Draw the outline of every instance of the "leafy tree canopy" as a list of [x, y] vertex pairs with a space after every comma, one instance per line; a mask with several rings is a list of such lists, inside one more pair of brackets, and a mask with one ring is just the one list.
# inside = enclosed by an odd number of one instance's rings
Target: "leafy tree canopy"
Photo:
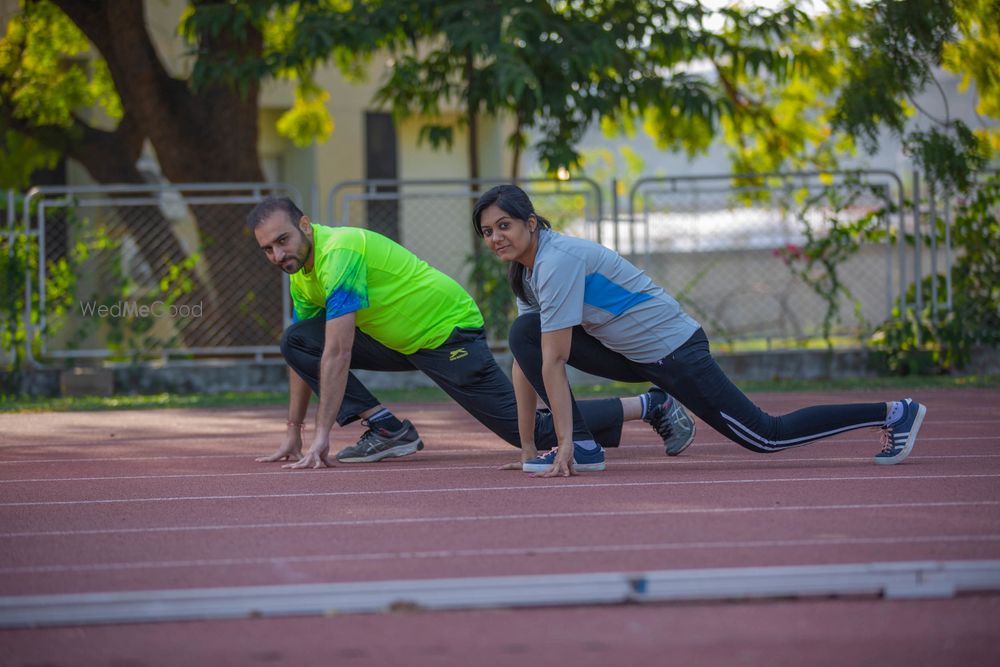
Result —
[[[782, 47], [791, 54], [791, 66], [782, 82], [770, 74], [713, 63], [719, 80], [740, 90], [747, 96], [745, 105], [734, 95], [736, 112], [723, 117], [721, 124], [736, 172], [774, 171], [784, 168], [834, 168], [842, 156], [861, 148], [874, 153], [883, 130], [900, 137], [906, 151], [932, 181], [965, 189], [975, 173], [1000, 146], [998, 124], [984, 121], [974, 130], [947, 112], [938, 118], [917, 107], [915, 98], [924, 91], [939, 93], [947, 111], [948, 95], [934, 77], [941, 67], [963, 74], [965, 87], [975, 82], [979, 96], [979, 114], [1000, 117], [1000, 39], [1000, 13], [996, 2], [920, 0], [882, 0], [865, 4], [850, 0], [828, 0], [814, 16], [809, 29], [789, 33]], [[708, 126], [677, 130], [659, 109], [646, 116], [646, 127], [663, 147], [679, 143], [677, 136], [703, 136], [702, 148], [714, 137]]]
[[[696, 65], [709, 60], [727, 71], [767, 76], [780, 83], [793, 66], [794, 53], [782, 45], [789, 37], [811, 25], [807, 16], [792, 4], [777, 11], [731, 8], [720, 10], [728, 26], [719, 34], [711, 20], [720, 14], [695, 1], [661, 0], [497, 0], [486, 4], [477, 0], [371, 0], [353, 3], [324, 2], [262, 3], [280, 7], [274, 30], [281, 35], [264, 40], [275, 45], [237, 68], [225, 57], [202, 53], [193, 76], [195, 82], [238, 81], [293, 72], [305, 81], [316, 67], [332, 61], [352, 71], [377, 51], [388, 52], [392, 63], [375, 99], [403, 118], [418, 114], [427, 118], [421, 137], [439, 146], [453, 143], [455, 124], [447, 119], [458, 110], [461, 124], [473, 123], [477, 114], [503, 114], [515, 120], [509, 142], [520, 151], [531, 129], [539, 135], [537, 150], [549, 170], [578, 163], [575, 147], [585, 130], [597, 120], [624, 127], [647, 111], [655, 114], [670, 144], [697, 151], [707, 145], [720, 119], [751, 107], [752, 99], [737, 87], [734, 79], [718, 81], [701, 73]], [[196, 9], [186, 20], [187, 30], [201, 34], [222, 28], [221, 9]]]
[[[587, 128], [598, 120], [608, 130], [631, 132], [640, 120], [662, 148], [699, 153], [722, 133], [738, 171], [836, 165], [837, 156], [857, 144], [872, 150], [881, 127], [902, 134], [913, 111], [912, 96], [934, 83], [935, 67], [949, 67], [978, 89], [982, 116], [1000, 115], [1000, 13], [995, 0], [879, 0], [827, 0], [812, 17], [793, 2], [774, 10], [735, 5], [714, 10], [695, 0], [325, 0], [190, 1], [178, 28], [190, 45], [188, 77], [168, 77], [143, 27], [142, 0], [26, 0], [0, 43], [0, 127], [7, 158], [24, 167], [49, 163], [56, 152], [80, 159], [98, 180], [136, 180], [123, 166], [150, 139], [171, 180], [227, 179], [259, 177], [259, 166], [239, 168], [253, 152], [222, 152], [214, 165], [196, 164], [213, 136], [241, 130], [239, 143], [255, 142], [256, 127], [231, 128], [234, 107], [255, 102], [260, 82], [273, 77], [297, 81], [295, 104], [279, 121], [279, 130], [300, 145], [324, 140], [333, 130], [324, 92], [313, 83], [316, 68], [333, 64], [350, 77], [361, 78], [375, 54], [387, 54], [391, 64], [375, 98], [402, 118], [418, 114], [427, 119], [420, 136], [436, 145], [452, 144], [457, 123], [474, 130], [477, 114], [499, 114], [514, 120], [509, 141], [519, 155], [532, 132], [547, 170], [580, 163], [576, 146]], [[906, 146], [922, 164], [980, 165], [986, 150], [1000, 146], [997, 132], [947, 119], [906, 140]], [[86, 157], [119, 146], [102, 164]], [[170, 109], [169, 119], [155, 107]]]

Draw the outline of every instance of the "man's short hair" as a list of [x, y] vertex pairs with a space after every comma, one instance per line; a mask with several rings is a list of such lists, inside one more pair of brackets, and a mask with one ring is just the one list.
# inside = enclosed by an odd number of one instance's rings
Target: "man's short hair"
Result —
[[252, 234], [259, 224], [276, 212], [281, 211], [287, 213], [293, 225], [297, 225], [304, 214], [289, 197], [280, 197], [268, 196], [253, 208], [247, 217], [247, 226]]

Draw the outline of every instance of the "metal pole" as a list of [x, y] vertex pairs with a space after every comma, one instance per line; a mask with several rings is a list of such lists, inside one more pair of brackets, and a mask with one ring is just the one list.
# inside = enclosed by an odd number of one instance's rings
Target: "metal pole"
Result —
[[287, 329], [292, 323], [291, 313], [290, 280], [288, 274], [282, 273], [282, 311], [283, 329]]
[[930, 255], [931, 299], [932, 320], [937, 321], [938, 311], [937, 278], [937, 222], [936, 199], [936, 188], [934, 180], [929, 180], [928, 185], [928, 204], [929, 208], [928, 217], [931, 244]]
[[[889, 215], [884, 215], [883, 220], [886, 234], [885, 247], [886, 289], [886, 320], [891, 319], [892, 315], [892, 295], [893, 291], [892, 276], [892, 256], [891, 233], [891, 219]], [[882, 189], [883, 200], [887, 203], [889, 202], [890, 192], [889, 185]]]
[[907, 209], [905, 205], [905, 193], [900, 185], [899, 193], [898, 208], [899, 221], [898, 222], [897, 249], [899, 264], [900, 288], [899, 298], [900, 308], [900, 317], [904, 317], [907, 307], [907, 277], [905, 247], [905, 218]]
[[15, 240], [16, 235], [15, 226], [16, 223], [15, 212], [14, 190], [10, 188], [7, 192], [7, 222], [9, 229], [9, 238], [8, 253], [9, 257], [13, 257]]
[[[596, 237], [596, 242], [603, 245], [603, 240], [604, 236], [603, 231], [603, 226], [605, 219], [605, 213], [602, 206], [598, 206]], [[611, 183], [611, 192], [612, 196], [610, 216], [614, 216], [614, 210], [616, 205], [614, 199], [615, 178], [612, 178]]]
[[951, 202], [952, 192], [947, 191], [944, 196], [945, 249], [945, 270], [946, 292], [946, 308], [950, 311], [953, 307], [952, 276], [952, 260], [951, 227], [952, 223], [951, 214]]
[[[914, 185], [913, 189], [914, 205], [914, 267], [915, 303], [916, 315], [918, 323], [923, 306], [922, 283], [922, 259], [921, 255], [922, 237], [920, 215], [921, 215], [920, 184], [919, 173], [914, 170]], [[918, 347], [922, 344], [920, 327], [916, 326], [916, 342]]]
[[618, 181], [617, 177], [613, 177], [611, 183], [612, 224], [613, 226], [613, 236], [614, 250], [620, 253], [619, 215], [618, 217]]
[[45, 227], [45, 205], [44, 201], [40, 201], [38, 207], [38, 276], [39, 284], [38, 288], [39, 292], [39, 329], [41, 333], [41, 346], [40, 350], [44, 356], [46, 350], [45, 338], [46, 320], [46, 316], [45, 312], [46, 304], [46, 250]]

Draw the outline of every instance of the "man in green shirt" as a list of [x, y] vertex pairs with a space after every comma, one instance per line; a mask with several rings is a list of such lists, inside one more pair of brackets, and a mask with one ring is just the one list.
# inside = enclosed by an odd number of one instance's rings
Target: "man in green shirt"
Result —
[[[294, 460], [284, 467], [300, 468], [329, 466], [330, 432], [335, 422], [342, 426], [362, 418], [368, 429], [356, 444], [341, 450], [336, 457], [339, 462], [369, 462], [411, 454], [424, 446], [411, 422], [397, 419], [349, 370], [422, 371], [487, 428], [515, 447], [530, 438], [540, 450], [555, 446], [555, 432], [548, 412], [537, 412], [534, 433], [519, 433], [514, 387], [497, 365], [486, 343], [482, 316], [474, 301], [457, 282], [390, 239], [367, 229], [313, 225], [289, 198], [268, 198], [258, 204], [248, 216], [248, 226], [269, 261], [289, 274], [295, 321], [282, 335], [281, 351], [290, 367], [288, 427], [284, 443], [271, 455], [260, 457], [258, 461]], [[671, 400], [656, 388], [638, 398], [580, 401], [580, 411], [599, 445], [618, 446], [623, 420], [643, 418], [659, 432], [668, 446], [687, 445], [695, 435], [690, 418], [678, 420], [678, 411], [663, 408]], [[319, 396], [314, 442], [303, 457], [301, 433], [311, 392]]]

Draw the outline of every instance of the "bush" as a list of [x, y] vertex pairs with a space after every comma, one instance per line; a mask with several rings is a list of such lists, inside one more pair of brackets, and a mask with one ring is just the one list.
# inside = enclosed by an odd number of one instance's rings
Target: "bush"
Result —
[[[871, 338], [872, 347], [884, 353], [890, 370], [903, 374], [922, 371], [945, 372], [962, 368], [970, 362], [972, 349], [978, 345], [997, 346], [1000, 342], [1000, 224], [996, 215], [1000, 204], [1000, 175], [995, 175], [978, 186], [968, 198], [961, 202], [951, 231], [952, 243], [956, 257], [952, 271], [953, 306], [950, 311], [939, 310], [936, 319], [929, 304], [918, 313], [913, 306], [901, 313], [898, 301], [892, 319], [884, 322]], [[944, 275], [926, 277], [922, 284], [923, 294], [931, 294], [932, 281], [937, 281], [937, 291], [942, 294], [946, 288]], [[944, 221], [935, 220], [933, 228], [940, 245], [945, 239]], [[911, 284], [907, 296], [907, 304], [915, 302], [915, 287]]]

